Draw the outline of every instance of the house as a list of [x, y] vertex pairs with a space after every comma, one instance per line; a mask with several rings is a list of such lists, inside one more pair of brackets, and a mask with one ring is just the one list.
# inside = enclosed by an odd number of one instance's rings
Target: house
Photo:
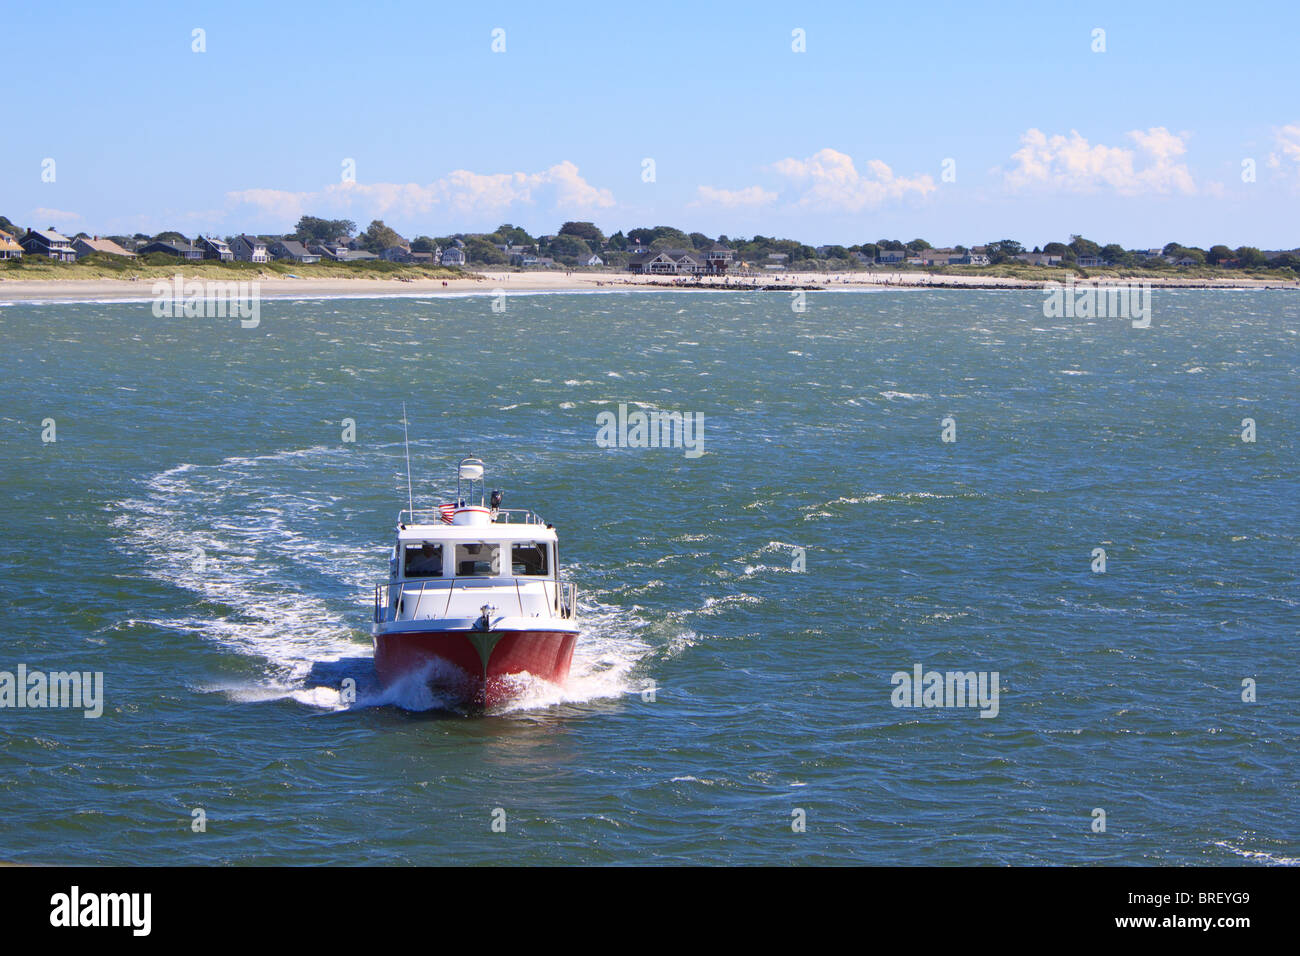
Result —
[[656, 254], [650, 251], [636, 253], [630, 257], [628, 269], [635, 274], [674, 275], [688, 275], [697, 274], [704, 270], [704, 256], [685, 250], [668, 250]]
[[376, 261], [380, 259], [379, 255], [368, 251], [359, 249], [360, 250], [346, 250], [341, 256], [340, 261], [348, 262], [371, 261]]
[[380, 258], [386, 261], [397, 263], [406, 263], [411, 261], [411, 252], [408, 247], [400, 245], [396, 245], [384, 249], [379, 255]]
[[46, 230], [36, 230], [28, 229], [27, 233], [19, 240], [19, 244], [27, 254], [47, 257], [53, 260], [63, 262], [73, 262], [77, 258], [70, 239], [58, 233], [52, 227]]
[[705, 271], [709, 274], [714, 275], [724, 274], [734, 265], [734, 250], [719, 244], [714, 246], [704, 254]]
[[677, 275], [695, 275], [703, 272], [705, 268], [703, 255], [688, 250], [670, 250], [666, 253], [673, 259]]
[[604, 260], [598, 254], [590, 253], [590, 254], [578, 256], [578, 265], [587, 267], [604, 266]]
[[[1196, 266], [1200, 264], [1196, 259], [1185, 256], [1171, 260], [1172, 264], [1179, 267], [1185, 267]], [[1082, 260], [1079, 261], [1082, 265]]]
[[19, 243], [6, 233], [0, 231], [0, 260], [18, 259], [22, 258], [23, 250]]
[[1082, 268], [1099, 268], [1109, 266], [1109, 262], [1103, 258], [1096, 256], [1079, 256], [1077, 259], [1077, 265]]
[[1013, 257], [1018, 261], [1037, 266], [1056, 266], [1060, 264], [1062, 260], [1062, 256], [1058, 254], [1034, 253], [1022, 253]]
[[253, 237], [241, 234], [235, 237], [231, 244], [231, 249], [236, 260], [240, 261], [260, 263], [268, 262], [270, 257], [266, 243]]
[[114, 241], [96, 236], [89, 238], [83, 236], [73, 240], [73, 247], [78, 260], [94, 253], [102, 253], [132, 259], [137, 258], [136, 253], [126, 250]]
[[963, 265], [986, 266], [991, 263], [987, 254], [972, 251], [965, 254], [951, 256], [947, 262], [951, 265]]
[[221, 239], [200, 236], [194, 245], [201, 250], [203, 260], [229, 261], [234, 261], [234, 255], [227, 243]]
[[441, 265], [449, 267], [462, 267], [466, 265], [467, 261], [466, 256], [462, 248], [457, 247], [444, 250], [441, 257]]
[[329, 241], [325, 242], [309, 242], [306, 249], [322, 258], [326, 258], [336, 261], [345, 261], [352, 250], [347, 244], [337, 241]]
[[307, 264], [320, 262], [321, 258], [319, 254], [310, 251], [298, 241], [290, 239], [273, 241], [268, 249], [270, 253], [276, 260], [287, 260]]
[[631, 253], [628, 258], [627, 267], [628, 271], [634, 274], [645, 274], [647, 271], [647, 265], [652, 256], [650, 252], [644, 250], [640, 250]]
[[196, 261], [204, 258], [202, 250], [185, 240], [161, 240], [147, 243], [138, 250], [140, 256], [158, 252], [188, 261]]
[[408, 261], [414, 264], [427, 265], [435, 265], [436, 257], [436, 252], [425, 252], [411, 251], [408, 255]]
[[904, 261], [907, 255], [905, 250], [880, 250], [876, 258], [877, 264], [896, 264]]

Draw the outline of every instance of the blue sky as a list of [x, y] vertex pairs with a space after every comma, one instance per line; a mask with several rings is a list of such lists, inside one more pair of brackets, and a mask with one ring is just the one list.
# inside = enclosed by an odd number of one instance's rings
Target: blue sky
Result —
[[[1078, 234], [1127, 246], [1249, 244], [1272, 248], [1300, 246], [1300, 120], [1295, 45], [1300, 14], [1289, 4], [1093, 4], [1073, 10], [1046, 4], [649, 4], [211, 3], [138, 3], [118, 8], [78, 0], [56, 5], [6, 3], [0, 21], [10, 87], [0, 102], [0, 212], [21, 225], [54, 226], [65, 232], [284, 232], [304, 213], [368, 222], [379, 217], [407, 236], [490, 229], [508, 220], [541, 234], [569, 219], [592, 219], [608, 231], [664, 223], [717, 235], [780, 235], [815, 243], [923, 237], [938, 245], [1013, 237], [1032, 246]], [[194, 29], [205, 30], [206, 52], [192, 52]], [[794, 30], [804, 30], [806, 52], [792, 50]], [[355, 182], [343, 182], [344, 161], [355, 161]], [[497, 28], [504, 30], [505, 52], [491, 50]], [[1104, 30], [1105, 52], [1093, 52], [1097, 28]], [[1254, 163], [1254, 182], [1242, 181], [1246, 160]]]

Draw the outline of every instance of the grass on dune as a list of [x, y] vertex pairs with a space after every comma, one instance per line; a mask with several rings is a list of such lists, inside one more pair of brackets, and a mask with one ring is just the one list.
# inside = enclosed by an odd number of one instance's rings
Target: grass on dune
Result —
[[78, 279], [87, 280], [110, 279], [129, 280], [133, 278], [144, 280], [169, 279], [180, 272], [187, 277], [231, 281], [250, 281], [295, 276], [305, 279], [439, 279], [462, 278], [472, 274], [454, 268], [394, 263], [381, 260], [349, 263], [326, 261], [310, 264], [276, 261], [265, 263], [204, 261], [188, 262], [160, 253], [152, 253], [136, 260], [102, 253], [95, 253], [73, 263], [62, 263], [38, 256], [26, 256], [0, 264], [0, 281]]

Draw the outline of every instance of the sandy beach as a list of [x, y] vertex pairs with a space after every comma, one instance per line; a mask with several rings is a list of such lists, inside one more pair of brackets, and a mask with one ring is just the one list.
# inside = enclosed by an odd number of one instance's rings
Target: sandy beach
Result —
[[[355, 297], [401, 295], [476, 294], [610, 290], [651, 290], [814, 289], [845, 290], [879, 288], [965, 288], [977, 290], [1042, 288], [1043, 281], [993, 276], [892, 272], [799, 273], [709, 278], [696, 281], [667, 276], [650, 277], [619, 273], [569, 272], [484, 272], [461, 278], [427, 280], [286, 278], [258, 278], [260, 296], [267, 298], [294, 297]], [[131, 280], [10, 280], [0, 279], [0, 302], [34, 302], [151, 299], [154, 279]], [[1216, 279], [1163, 277], [1134, 279], [1158, 288], [1207, 288], [1300, 289], [1300, 282], [1256, 279]], [[234, 275], [227, 282], [246, 278]]]

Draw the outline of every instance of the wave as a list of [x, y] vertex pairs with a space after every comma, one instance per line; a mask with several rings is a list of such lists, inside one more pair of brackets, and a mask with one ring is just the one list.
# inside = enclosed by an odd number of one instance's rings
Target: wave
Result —
[[1244, 858], [1259, 861], [1268, 865], [1287, 866], [1295, 866], [1300, 865], [1300, 858], [1281, 856], [1265, 851], [1253, 851], [1234, 846], [1224, 841], [1216, 841], [1214, 845], [1226, 849], [1235, 854]]

